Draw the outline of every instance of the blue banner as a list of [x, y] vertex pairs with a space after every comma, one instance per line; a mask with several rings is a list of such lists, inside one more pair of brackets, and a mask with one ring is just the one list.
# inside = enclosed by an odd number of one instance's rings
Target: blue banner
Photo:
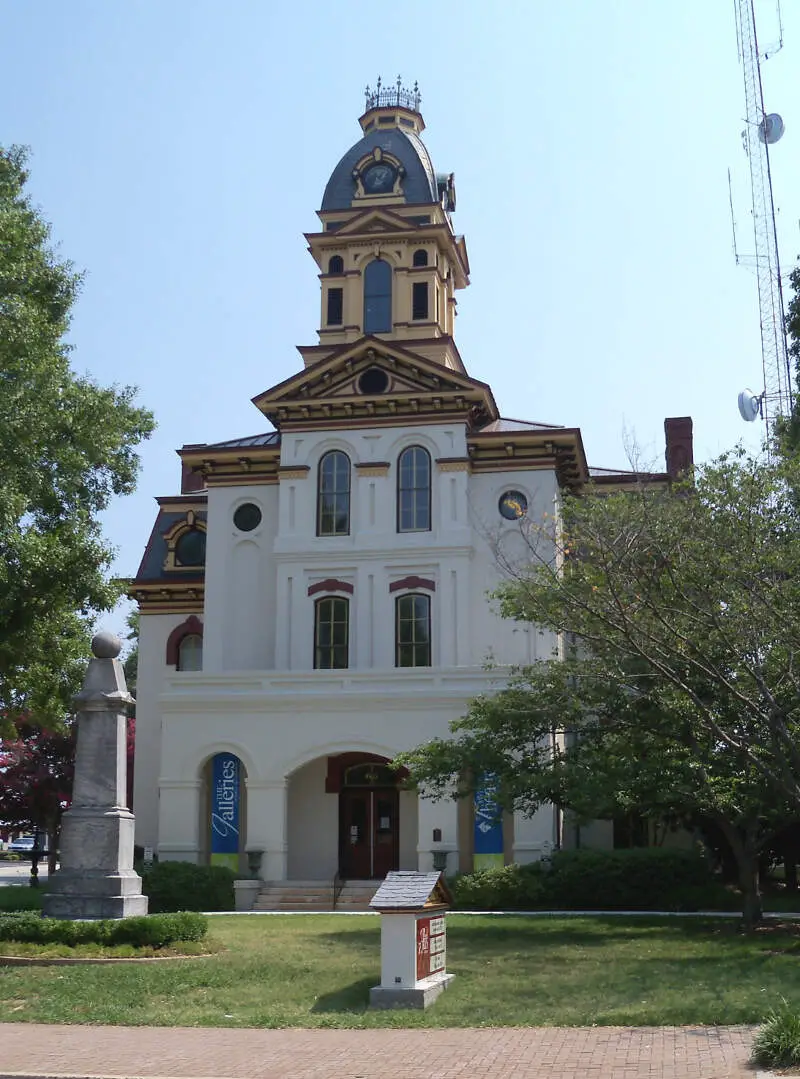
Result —
[[474, 843], [473, 870], [478, 871], [493, 868], [502, 868], [504, 864], [502, 814], [502, 810], [496, 799], [496, 779], [494, 775], [486, 774], [482, 778], [480, 787], [474, 793]]
[[239, 866], [240, 771], [240, 761], [235, 755], [228, 753], [219, 753], [212, 760], [212, 781], [210, 817], [211, 833], [210, 862], [216, 865], [226, 865], [237, 873]]

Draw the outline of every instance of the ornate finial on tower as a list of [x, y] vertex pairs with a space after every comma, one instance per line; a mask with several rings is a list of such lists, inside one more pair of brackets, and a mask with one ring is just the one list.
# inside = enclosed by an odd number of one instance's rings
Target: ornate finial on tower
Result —
[[421, 95], [416, 80], [412, 90], [402, 86], [402, 77], [398, 75], [395, 85], [392, 89], [384, 89], [380, 75], [373, 90], [367, 85], [365, 92], [365, 111], [376, 108], [385, 108], [402, 107], [418, 113], [421, 102]]

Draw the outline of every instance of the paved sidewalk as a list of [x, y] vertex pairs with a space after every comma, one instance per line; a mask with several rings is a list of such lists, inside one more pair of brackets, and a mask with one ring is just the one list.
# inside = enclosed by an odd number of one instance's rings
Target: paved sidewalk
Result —
[[748, 1079], [763, 1075], [746, 1066], [754, 1031], [748, 1027], [648, 1028], [536, 1028], [335, 1030], [54, 1026], [0, 1023], [0, 1079], [12, 1076], [61, 1077], [136, 1077], [142, 1079], [169, 1077], [225, 1079], [521, 1079]]

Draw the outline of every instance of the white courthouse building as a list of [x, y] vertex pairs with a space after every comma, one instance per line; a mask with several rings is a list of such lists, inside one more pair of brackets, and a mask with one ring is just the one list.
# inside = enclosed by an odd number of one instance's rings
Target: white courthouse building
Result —
[[[379, 89], [368, 96], [361, 137], [334, 168], [323, 195], [317, 230], [305, 236], [322, 285], [318, 343], [298, 348], [303, 362], [295, 375], [255, 396], [254, 435], [181, 448], [181, 493], [158, 498], [158, 514], [131, 592], [141, 611], [134, 805], [138, 844], [155, 848], [161, 859], [226, 861], [244, 872], [248, 850], [261, 852], [261, 877], [274, 881], [380, 878], [390, 869], [428, 869], [446, 859], [448, 872], [473, 868], [474, 809], [468, 803], [431, 803], [404, 789], [386, 762], [433, 736], [444, 735], [477, 694], [496, 688], [501, 675], [484, 667], [489, 657], [502, 666], [551, 657], [557, 642], [545, 632], [500, 619], [488, 595], [502, 577], [498, 561], [525, 555], [518, 520], [552, 514], [564, 489], [579, 489], [590, 475], [615, 486], [630, 474], [588, 469], [579, 429], [503, 418], [488, 385], [469, 376], [455, 341], [457, 292], [469, 284], [468, 248], [452, 224], [456, 200], [453, 174], [436, 172], [421, 138], [424, 125], [415, 91]], [[548, 806], [531, 818], [507, 817], [501, 830], [504, 861], [530, 861], [562, 840], [559, 816]], [[691, 420], [667, 420], [667, 477], [691, 461]]]

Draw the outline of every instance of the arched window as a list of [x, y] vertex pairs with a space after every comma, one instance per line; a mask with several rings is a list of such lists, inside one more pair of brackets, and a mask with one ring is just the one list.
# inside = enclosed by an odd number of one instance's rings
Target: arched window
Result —
[[396, 653], [395, 666], [400, 667], [424, 667], [431, 666], [430, 619], [430, 597], [419, 594], [405, 594], [396, 599]]
[[413, 253], [412, 263], [414, 267], [423, 267], [428, 265], [428, 254], [426, 250], [422, 249], [418, 249]]
[[321, 459], [319, 464], [318, 485], [317, 536], [349, 535], [350, 530], [350, 490], [351, 472], [350, 461], [347, 455], [341, 451], [335, 450], [325, 454]]
[[178, 646], [176, 670], [181, 671], [198, 671], [202, 670], [203, 637], [199, 634], [188, 634], [181, 639]]
[[375, 259], [368, 264], [364, 273], [364, 333], [390, 332], [392, 328], [392, 272], [390, 264], [381, 259]]
[[419, 446], [410, 446], [400, 454], [398, 462], [397, 495], [397, 532], [426, 531], [431, 530], [431, 459], [427, 451]]
[[344, 272], [344, 262], [341, 256], [336, 255], [330, 258], [328, 266], [328, 274], [340, 274]]
[[341, 669], [349, 667], [349, 600], [338, 597], [325, 597], [315, 602], [314, 651], [314, 669]]

